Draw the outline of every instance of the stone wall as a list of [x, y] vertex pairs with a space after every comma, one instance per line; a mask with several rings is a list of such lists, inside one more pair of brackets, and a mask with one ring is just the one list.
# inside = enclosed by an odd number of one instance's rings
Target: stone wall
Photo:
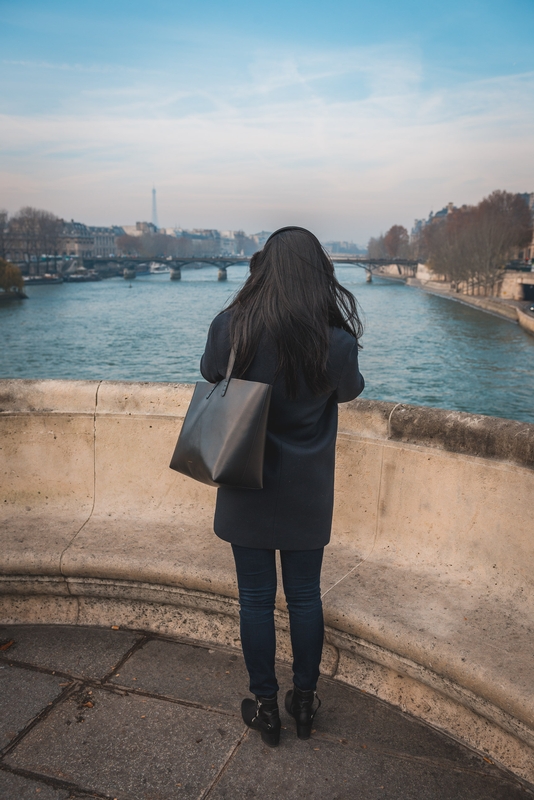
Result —
[[520, 301], [524, 299], [524, 292], [523, 285], [531, 286], [534, 282], [534, 272], [530, 273], [510, 270], [505, 272], [502, 284], [501, 284], [498, 296], [504, 299], [507, 299]]
[[[534, 695], [531, 682], [534, 659], [534, 544], [531, 500], [534, 495], [534, 426], [512, 421], [398, 404], [358, 400], [341, 407], [337, 459], [335, 516], [332, 543], [326, 550], [322, 585], [327, 633], [323, 672], [373, 693], [455, 736], [534, 783]], [[229, 547], [214, 536], [211, 524], [216, 491], [172, 472], [167, 466], [192, 390], [185, 385], [44, 381], [0, 381], [0, 407], [2, 492], [0, 514], [0, 620], [7, 622], [55, 622], [120, 626], [239, 646], [235, 577]], [[284, 599], [279, 593], [277, 615], [281, 658], [290, 659]]]

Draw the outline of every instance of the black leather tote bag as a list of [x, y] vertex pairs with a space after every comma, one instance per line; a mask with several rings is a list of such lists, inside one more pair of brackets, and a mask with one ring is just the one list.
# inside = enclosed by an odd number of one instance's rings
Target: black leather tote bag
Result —
[[170, 465], [175, 470], [203, 483], [213, 486], [227, 486], [254, 489], [261, 489], [263, 485], [263, 466], [267, 423], [272, 385], [238, 379], [231, 377], [236, 354], [232, 349], [229, 360], [225, 379], [215, 385], [207, 382], [197, 382]]

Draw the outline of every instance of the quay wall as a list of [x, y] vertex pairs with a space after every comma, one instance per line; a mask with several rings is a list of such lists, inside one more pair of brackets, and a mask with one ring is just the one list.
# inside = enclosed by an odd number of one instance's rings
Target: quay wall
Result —
[[[399, 404], [360, 400], [341, 406], [337, 453], [335, 510], [332, 543], [326, 550], [322, 587], [327, 637], [322, 672], [374, 694], [458, 738], [534, 785], [534, 544], [532, 510], [534, 491], [534, 426], [513, 421]], [[75, 381], [0, 381], [0, 469], [2, 489], [0, 515], [0, 622], [112, 625], [239, 647], [237, 593], [230, 548], [211, 533], [215, 491], [169, 470], [168, 464], [193, 388], [187, 385]], [[291, 660], [285, 602], [280, 591], [276, 609], [280, 658]]]
[[404, 282], [408, 285], [419, 288], [429, 293], [445, 297], [449, 299], [469, 305], [519, 324], [527, 332], [534, 335], [534, 314], [527, 313], [526, 308], [529, 303], [524, 303], [525, 308], [521, 308], [523, 295], [522, 284], [534, 284], [534, 273], [526, 273], [510, 271], [505, 274], [499, 295], [495, 297], [475, 296], [453, 291], [449, 282], [435, 280], [432, 272], [423, 264], [419, 264], [417, 270], [417, 277], [401, 276], [396, 265], [392, 264], [380, 268], [376, 273], [385, 278]]
[[479, 309], [504, 318], [516, 323], [518, 322], [518, 308], [515, 302], [508, 301], [493, 297], [467, 295], [463, 293], [451, 290], [450, 284], [438, 281], [422, 281], [417, 278], [411, 278], [406, 281], [408, 285], [420, 288], [429, 293], [435, 294]]
[[534, 335], [534, 314], [528, 314], [524, 311], [520, 309], [517, 309], [517, 312], [519, 323], [526, 331]]

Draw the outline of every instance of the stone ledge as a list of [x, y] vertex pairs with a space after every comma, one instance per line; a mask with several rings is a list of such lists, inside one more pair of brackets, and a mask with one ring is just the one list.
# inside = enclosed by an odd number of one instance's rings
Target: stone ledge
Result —
[[[463, 743], [469, 745], [530, 783], [534, 783], [534, 768], [532, 756], [534, 732], [494, 705], [437, 674], [387, 649], [327, 626], [325, 654], [321, 668], [323, 674], [375, 696], [426, 722]], [[85, 587], [86, 594], [74, 596], [0, 594], [0, 624], [69, 624], [111, 627], [116, 625], [122, 629], [162, 634], [188, 641], [239, 648], [237, 603], [194, 593], [181, 593], [174, 596], [175, 603], [159, 603], [137, 598], [137, 586], [129, 586], [130, 599], [124, 597], [124, 586], [117, 586], [122, 597], [102, 595], [103, 583], [96, 581], [97, 595], [91, 595], [89, 583]], [[291, 651], [285, 615], [277, 613], [278, 654], [281, 661], [291, 663]], [[153, 599], [155, 587], [139, 586], [139, 594], [144, 598], [147, 587]], [[168, 587], [161, 587], [169, 600]]]
[[[362, 577], [355, 572], [352, 582], [328, 591], [324, 600], [326, 625], [331, 629], [380, 651], [396, 652], [396, 656], [442, 677], [443, 681], [464, 689], [470, 694], [490, 702], [515, 718], [534, 732], [534, 710], [530, 679], [530, 665], [534, 659], [534, 654], [525, 647], [513, 669], [506, 670], [514, 675], [514, 680], [508, 680], [503, 673], [504, 663], [497, 638], [515, 609], [506, 608], [498, 618], [495, 613], [493, 629], [486, 628], [484, 639], [475, 638], [475, 629], [471, 626], [452, 643], [436, 629], [431, 633], [416, 626], [421, 623], [421, 611], [413, 609], [409, 624], [397, 614], [388, 618], [386, 608], [400, 602], [401, 595], [397, 589], [398, 571], [370, 567]], [[190, 571], [182, 576], [176, 573], [174, 585], [160, 584], [150, 581], [75, 576], [61, 577], [17, 575], [0, 576], [0, 595], [16, 597], [48, 596], [76, 598], [104, 598], [108, 600], [145, 602], [156, 605], [175, 606], [238, 618], [238, 607], [233, 570], [229, 568], [224, 580], [219, 576], [217, 594], [206, 589], [210, 584], [210, 576], [203, 573], [201, 565], [197, 563], [195, 584], [200, 588], [191, 587]], [[437, 580], [433, 585], [428, 579], [425, 594], [438, 607], [443, 589]], [[378, 580], [392, 586], [390, 592], [385, 591], [379, 602], [366, 599]], [[515, 642], [519, 633], [525, 643], [531, 638], [533, 622], [523, 619], [515, 634]], [[277, 619], [282, 629], [287, 629], [284, 598], [280, 591], [277, 600]], [[459, 625], [463, 611], [456, 608], [449, 610], [456, 613], [452, 625]], [[466, 599], [460, 588], [456, 587], [459, 604]], [[508, 625], [507, 636], [514, 643], [514, 632]], [[522, 663], [526, 668], [521, 676], [519, 667]], [[113, 567], [99, 570], [112, 573]], [[486, 619], [490, 618], [492, 609], [488, 609]], [[429, 648], [432, 652], [431, 661], [428, 655]]]
[[[506, 419], [406, 404], [357, 399], [340, 407], [339, 430], [362, 437], [394, 440], [444, 449], [448, 451], [479, 458], [511, 461], [519, 465], [534, 469], [534, 425]], [[121, 382], [0, 380], [0, 416], [80, 414], [99, 417], [118, 416], [183, 419], [194, 387], [188, 384]]]
[[[534, 706], [532, 699], [534, 556], [531, 513], [526, 500], [534, 493], [533, 426], [497, 419], [389, 403], [356, 400], [340, 409], [333, 544], [326, 549], [323, 576], [328, 643], [322, 670], [390, 701], [455, 735], [533, 783], [533, 757]], [[223, 642], [237, 647], [236, 588], [230, 549], [211, 533], [215, 491], [169, 471], [168, 462], [192, 390], [188, 385], [43, 381], [0, 381], [0, 418], [5, 496], [0, 509], [0, 593], [5, 621], [119, 625]], [[282, 657], [290, 658], [283, 598], [278, 598], [277, 620]]]
[[425, 408], [403, 404], [393, 407], [390, 417], [390, 438], [399, 441], [447, 450], [447, 451], [486, 459], [505, 460], [534, 470], [534, 425], [511, 420], [432, 408]]
[[[352, 583], [329, 587], [324, 602], [327, 633], [322, 672], [370, 692], [420, 717], [480, 750], [524, 778], [534, 782], [534, 770], [526, 769], [526, 752], [534, 751], [534, 718], [528, 682], [533, 655], [523, 650], [524, 680], [503, 681], [503, 663], [471, 629], [462, 641], [451, 641], [417, 631], [417, 609], [411, 608], [411, 626], [388, 617], [383, 608], [397, 607], [402, 600], [391, 567], [367, 564], [366, 576], [354, 572]], [[194, 560], [194, 549], [182, 560], [189, 566], [183, 575], [175, 573], [173, 585], [144, 581], [69, 575], [3, 575], [0, 579], [0, 622], [7, 623], [31, 622], [96, 625], [115, 624], [129, 629], [146, 630], [238, 648], [238, 605], [235, 595], [235, 579], [229, 562], [215, 580], [205, 572], [207, 565]], [[276, 614], [280, 659], [290, 663], [291, 651], [284, 600], [280, 594]], [[379, 605], [364, 602], [378, 581], [392, 590], [382, 592]], [[109, 565], [98, 564], [99, 574], [117, 571], [113, 552], [108, 550]], [[438, 581], [432, 586], [427, 577], [426, 594], [436, 600], [441, 589]], [[503, 630], [514, 609], [508, 608], [494, 627]], [[216, 585], [223, 595], [205, 589]], [[452, 593], [460, 602], [464, 599], [458, 591]], [[463, 613], [461, 608], [455, 610], [459, 621]], [[140, 571], [137, 563], [130, 571]], [[507, 634], [513, 637], [508, 623]]]

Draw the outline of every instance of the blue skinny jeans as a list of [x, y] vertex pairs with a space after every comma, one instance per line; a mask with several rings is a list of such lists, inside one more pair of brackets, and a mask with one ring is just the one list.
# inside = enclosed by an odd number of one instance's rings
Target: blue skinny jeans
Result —
[[[243, 653], [250, 679], [250, 690], [253, 694], [265, 697], [273, 696], [279, 689], [275, 672], [275, 658], [276, 644], [274, 614], [277, 579], [275, 559], [275, 550], [251, 548], [232, 545], [236, 567], [240, 606], [240, 630]], [[283, 585], [289, 613], [291, 641], [292, 645], [294, 682], [297, 687], [303, 690], [316, 690], [323, 645], [324, 627], [322, 604], [320, 593], [320, 577], [324, 548], [314, 550], [296, 551], [280, 550]]]

